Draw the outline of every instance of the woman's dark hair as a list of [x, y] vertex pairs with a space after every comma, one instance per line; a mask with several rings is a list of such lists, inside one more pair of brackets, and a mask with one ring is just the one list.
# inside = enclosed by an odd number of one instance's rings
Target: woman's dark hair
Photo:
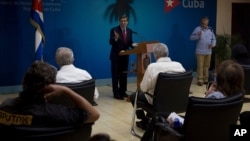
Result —
[[31, 99], [38, 96], [35, 95], [38, 95], [42, 90], [47, 85], [55, 83], [56, 79], [56, 75], [57, 71], [56, 68], [45, 62], [41, 61], [35, 61], [29, 68], [26, 73], [23, 79], [23, 92], [19, 95], [22, 97], [30, 99]]

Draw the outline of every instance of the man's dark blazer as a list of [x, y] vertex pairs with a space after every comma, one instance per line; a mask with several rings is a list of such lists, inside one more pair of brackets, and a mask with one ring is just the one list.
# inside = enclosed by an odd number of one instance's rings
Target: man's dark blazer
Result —
[[[112, 47], [111, 46], [110, 59], [112, 61], [119, 61], [122, 56], [119, 56], [119, 52], [122, 50], [127, 50], [131, 47], [132, 49], [132, 42], [133, 44], [132, 35], [132, 30], [130, 28], [126, 27], [126, 42], [124, 42], [123, 37], [122, 30], [120, 26], [119, 26], [112, 28], [110, 31], [110, 37], [109, 42]], [[116, 42], [115, 40], [115, 36], [114, 31], [115, 31], [120, 35], [118, 40]]]

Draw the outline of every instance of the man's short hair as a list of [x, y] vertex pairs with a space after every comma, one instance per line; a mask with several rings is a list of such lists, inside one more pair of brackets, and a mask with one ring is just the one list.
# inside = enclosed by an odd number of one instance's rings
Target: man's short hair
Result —
[[167, 45], [162, 43], [160, 43], [156, 44], [153, 48], [153, 53], [159, 57], [159, 58], [162, 57], [168, 57], [169, 53], [169, 51]]
[[57, 64], [61, 67], [61, 66], [66, 65], [72, 64], [74, 60], [74, 56], [73, 52], [70, 48], [64, 47], [59, 47], [56, 52], [56, 60]]
[[201, 18], [201, 23], [204, 21], [209, 21], [209, 18], [206, 16], [205, 16]]
[[124, 15], [123, 15], [121, 16], [120, 16], [119, 20], [126, 18], [128, 21], [128, 16]]

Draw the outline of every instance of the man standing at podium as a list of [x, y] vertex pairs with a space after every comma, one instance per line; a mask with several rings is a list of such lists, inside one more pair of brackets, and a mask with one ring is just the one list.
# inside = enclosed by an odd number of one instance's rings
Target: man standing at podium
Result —
[[130, 46], [131, 48], [133, 42], [132, 37], [132, 30], [127, 27], [128, 22], [128, 18], [125, 14], [119, 18], [119, 22], [120, 24], [118, 26], [114, 27], [110, 30], [110, 36], [109, 43], [112, 47], [111, 48], [110, 56], [111, 64], [111, 69], [112, 85], [113, 95], [115, 99], [123, 100], [123, 98], [129, 96], [126, 94], [127, 88], [127, 74], [126, 72], [128, 68], [129, 57], [128, 55], [124, 55], [120, 56], [119, 53], [122, 51], [128, 50]]

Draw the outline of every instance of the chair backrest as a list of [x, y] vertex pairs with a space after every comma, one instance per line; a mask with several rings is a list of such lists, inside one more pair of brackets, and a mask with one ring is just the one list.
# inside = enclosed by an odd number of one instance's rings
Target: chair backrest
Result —
[[92, 128], [93, 123], [89, 123], [78, 127], [67, 126], [61, 127], [18, 127], [10, 126], [0, 125], [0, 128], [1, 138], [11, 140], [16, 140], [35, 141], [88, 141], [91, 136]]
[[184, 136], [184, 140], [187, 141], [228, 141], [230, 136], [230, 125], [236, 125], [243, 103], [243, 94], [236, 94], [234, 95], [226, 98], [220, 99], [211, 99], [194, 97], [190, 97], [189, 100], [188, 106], [186, 112], [183, 128]]
[[250, 65], [241, 65], [244, 71], [245, 76], [244, 83], [244, 88], [246, 92], [247, 95], [250, 95]]
[[187, 71], [187, 72], [175, 74], [161, 73], [159, 73], [156, 84], [154, 94], [154, 99], [153, 104], [155, 112], [177, 112], [177, 113], [181, 112], [185, 112], [188, 101], [189, 94], [192, 81], [193, 77], [192, 75], [192, 71]]
[[[95, 79], [89, 79], [91, 80], [86, 80], [79, 83], [57, 83], [57, 84], [66, 86], [70, 88], [77, 93], [86, 99], [93, 105], [94, 104], [94, 100], [95, 84]], [[69, 106], [74, 106], [73, 102], [67, 97], [67, 96], [63, 95], [52, 99], [51, 102], [51, 103], [62, 104]]]

